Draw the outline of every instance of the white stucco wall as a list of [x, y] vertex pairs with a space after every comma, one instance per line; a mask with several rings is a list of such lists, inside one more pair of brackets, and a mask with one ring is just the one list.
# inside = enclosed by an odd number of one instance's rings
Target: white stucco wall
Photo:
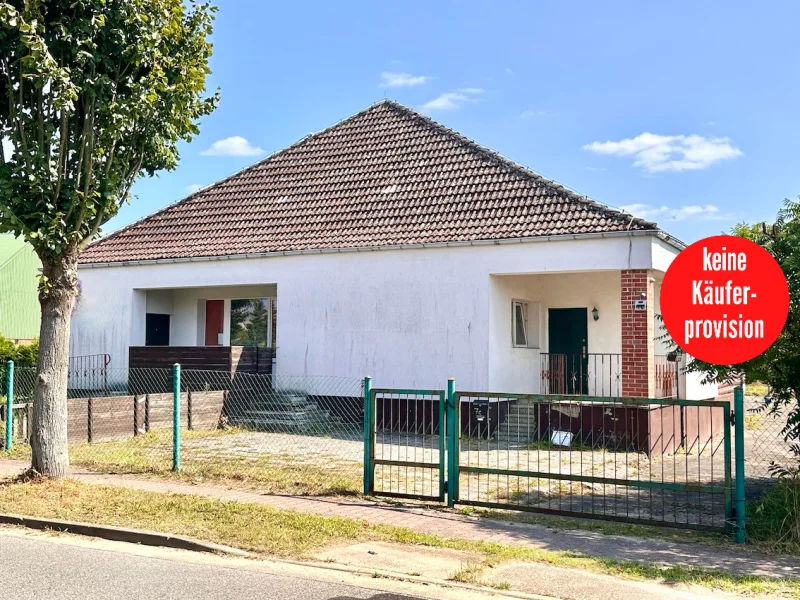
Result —
[[[84, 298], [73, 319], [72, 355], [108, 352], [115, 367], [127, 366], [127, 346], [143, 341], [143, 316], [147, 295], [137, 290], [210, 287], [269, 284], [278, 287], [277, 361], [281, 374], [356, 376], [372, 375], [376, 386], [443, 387], [449, 375], [456, 378], [460, 388], [484, 389], [512, 381], [489, 374], [500, 362], [497, 334], [509, 341], [511, 319], [495, 313], [492, 305], [501, 306], [491, 275], [565, 273], [602, 270], [595, 283], [610, 291], [613, 270], [652, 267], [653, 237], [621, 238], [616, 237], [527, 243], [314, 254], [80, 269]], [[197, 340], [198, 323], [197, 298], [210, 297], [207, 291], [174, 293], [175, 344]], [[594, 297], [576, 275], [559, 291], [553, 290], [548, 301], [565, 301], [579, 292], [602, 311], [598, 327], [607, 327], [619, 309], [608, 304], [610, 296]], [[590, 333], [590, 345], [596, 339], [598, 352], [611, 347], [610, 337]]]

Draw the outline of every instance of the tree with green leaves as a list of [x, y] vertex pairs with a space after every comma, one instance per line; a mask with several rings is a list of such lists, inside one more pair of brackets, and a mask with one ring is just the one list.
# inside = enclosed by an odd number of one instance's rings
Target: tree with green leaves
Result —
[[739, 365], [719, 366], [691, 360], [687, 366], [687, 371], [703, 373], [705, 381], [727, 381], [743, 375], [746, 381], [754, 382], [759, 381], [767, 385], [770, 393], [765, 398], [764, 410], [775, 413], [780, 413], [786, 417], [786, 424], [783, 431], [785, 438], [793, 444], [796, 454], [800, 455], [800, 407], [798, 400], [800, 396], [800, 202], [787, 200], [772, 224], [747, 225], [743, 223], [736, 226], [733, 233], [756, 243], [768, 251], [779, 264], [787, 280], [790, 294], [790, 308], [785, 326], [775, 343], [766, 352], [755, 358]]
[[219, 94], [206, 95], [214, 7], [204, 2], [173, 0], [0, 0], [0, 217], [0, 230], [23, 236], [37, 252], [43, 264], [39, 293], [42, 314], [33, 415], [32, 469], [48, 477], [64, 477], [68, 470], [66, 401], [70, 320], [78, 288], [77, 265], [80, 252], [100, 234], [101, 228], [129, 198], [131, 188], [138, 177], [176, 168], [179, 158], [178, 143], [198, 134], [199, 119], [215, 110]]

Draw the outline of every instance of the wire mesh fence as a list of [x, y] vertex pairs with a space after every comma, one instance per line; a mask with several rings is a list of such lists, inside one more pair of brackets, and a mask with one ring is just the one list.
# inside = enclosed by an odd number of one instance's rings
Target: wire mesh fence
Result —
[[[184, 369], [180, 385], [181, 477], [201, 481], [217, 481], [277, 493], [308, 494], [359, 493], [363, 486], [363, 381], [356, 378], [270, 375]], [[645, 441], [644, 415], [628, 409], [623, 416], [605, 410], [602, 416], [568, 404], [545, 415], [523, 402], [503, 403], [475, 396], [462, 413], [461, 467], [507, 469], [556, 474], [556, 478], [510, 478], [487, 473], [462, 473], [459, 490], [462, 500], [493, 501], [515, 507], [535, 502], [555, 510], [584, 507], [601, 514], [620, 499], [619, 488], [605, 482], [573, 482], [570, 475], [581, 474], [613, 480], [623, 477], [665, 483], [682, 478], [702, 486], [715, 486], [724, 472], [721, 425], [714, 409], [683, 409], [683, 430], [710, 427], [710, 435], [696, 436], [687, 444], [653, 450]], [[111, 369], [103, 359], [70, 363], [67, 408], [68, 436], [71, 464], [99, 472], [170, 475], [173, 467], [173, 373], [171, 369]], [[379, 402], [376, 460], [388, 462], [376, 471], [376, 489], [403, 494], [399, 482], [411, 467], [390, 462], [431, 463], [408, 490], [412, 495], [437, 496], [443, 483], [434, 467], [441, 461], [440, 418], [433, 397], [417, 403], [421, 414], [409, 417], [407, 400], [393, 398]], [[765, 411], [763, 397], [746, 396], [744, 425], [747, 497], [756, 497], [775, 480], [770, 465], [796, 466], [798, 459], [783, 436], [786, 414]], [[651, 488], [634, 485], [625, 510], [702, 523], [716, 519], [722, 499], [714, 490], [704, 508], [666, 493], [660, 514]], [[14, 371], [13, 432], [14, 445], [10, 457], [28, 458], [36, 370], [18, 367]], [[629, 438], [620, 437], [621, 421], [615, 421], [601, 446], [578, 435], [567, 449], [554, 444], [553, 433], [566, 431], [573, 412], [582, 423], [614, 418], [639, 420], [625, 426]], [[6, 364], [0, 364], [0, 443], [4, 446], [6, 423]], [[650, 426], [661, 429], [661, 423], [650, 419]], [[543, 424], [551, 429], [534, 433]], [[666, 510], [674, 499], [677, 508]]]
[[745, 450], [746, 492], [749, 498], [754, 499], [760, 497], [767, 488], [777, 480], [771, 468], [775, 465], [787, 468], [800, 466], [800, 456], [793, 451], [791, 442], [787, 441], [784, 434], [784, 429], [787, 423], [787, 410], [773, 411], [766, 403], [764, 397], [747, 394], [745, 398], [744, 432]]
[[[256, 375], [224, 372], [184, 370], [181, 374], [179, 395], [181, 478], [203, 481], [216, 481], [280, 493], [313, 494], [349, 494], [361, 491], [363, 455], [363, 405], [361, 380], [351, 378]], [[71, 465], [102, 472], [169, 475], [173, 469], [174, 375], [172, 369], [106, 369], [102, 374], [77, 368], [68, 374], [67, 429]], [[28, 457], [35, 378], [34, 369], [16, 369], [14, 375], [14, 443], [12, 457]]]

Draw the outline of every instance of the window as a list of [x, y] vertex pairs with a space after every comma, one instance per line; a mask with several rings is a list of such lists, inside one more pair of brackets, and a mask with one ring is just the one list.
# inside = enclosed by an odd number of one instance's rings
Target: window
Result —
[[256, 299], [237, 299], [231, 300], [231, 343], [234, 346], [272, 347], [272, 330], [271, 305], [270, 299], [266, 298]]
[[512, 300], [512, 346], [524, 348], [539, 348], [539, 303], [517, 300]]

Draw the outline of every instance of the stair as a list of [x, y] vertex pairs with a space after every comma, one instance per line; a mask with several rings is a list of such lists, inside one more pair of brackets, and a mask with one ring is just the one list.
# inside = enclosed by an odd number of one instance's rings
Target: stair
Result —
[[326, 432], [331, 431], [341, 424], [337, 417], [332, 417], [329, 411], [320, 409], [306, 394], [297, 392], [287, 393], [272, 392], [254, 407], [239, 410], [229, 416], [229, 423], [234, 426], [238, 426], [258, 431], [293, 433]]
[[533, 403], [524, 401], [520, 401], [510, 407], [504, 421], [500, 424], [495, 432], [495, 437], [498, 441], [511, 442], [521, 442], [525, 443], [533, 441], [537, 438], [537, 430], [536, 417], [537, 405]]

